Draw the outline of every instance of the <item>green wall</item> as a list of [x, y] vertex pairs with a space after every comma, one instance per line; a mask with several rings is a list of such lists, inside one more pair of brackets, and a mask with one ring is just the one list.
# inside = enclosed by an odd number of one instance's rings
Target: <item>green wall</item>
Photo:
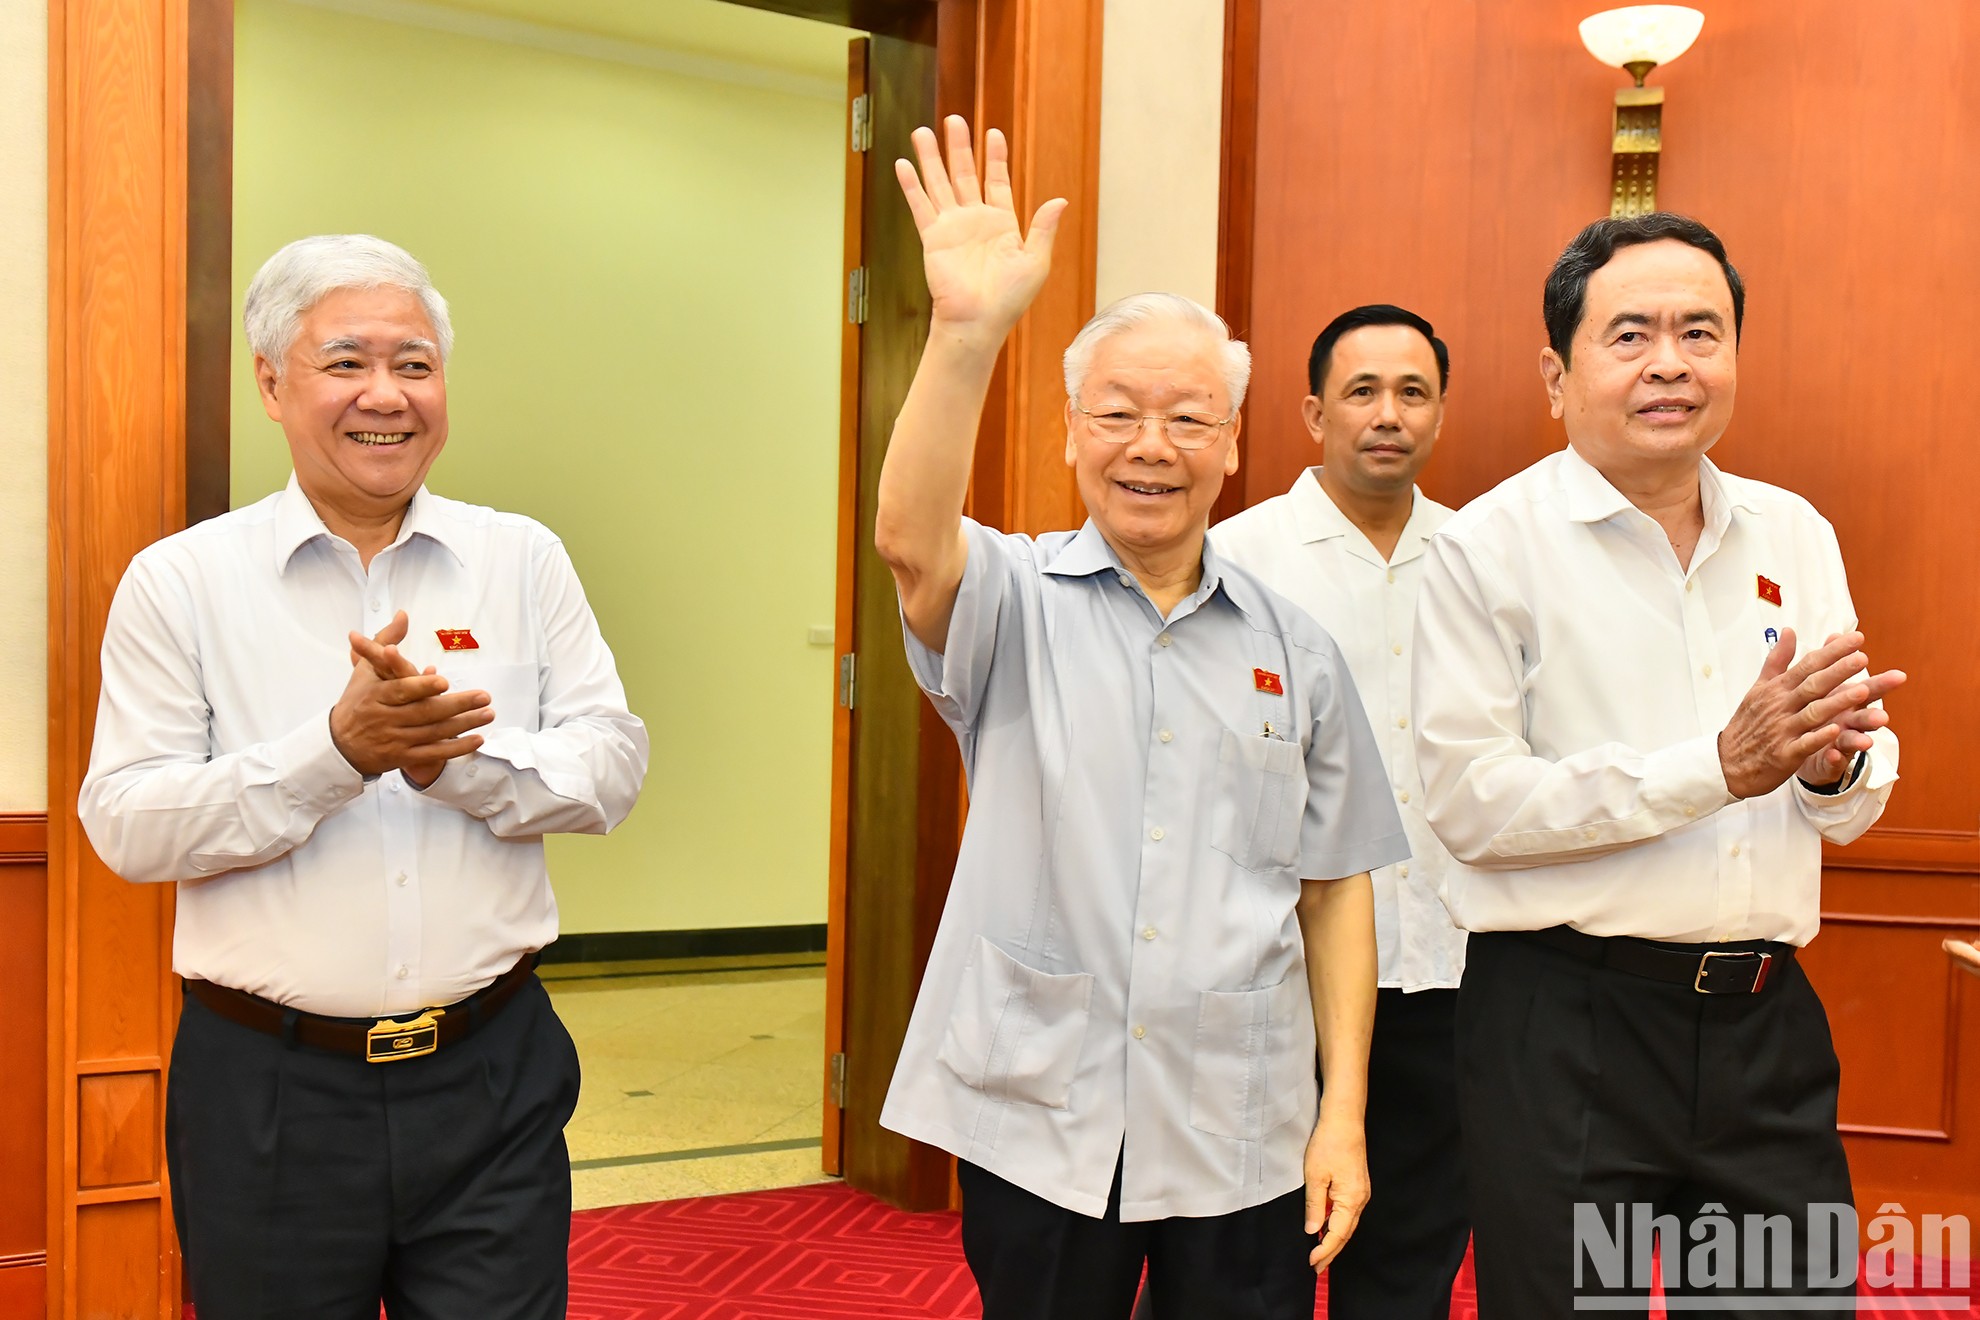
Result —
[[[834, 654], [806, 634], [833, 619], [842, 208], [842, 104], [357, 18], [271, 0], [236, 0], [235, 310], [254, 270], [284, 241], [317, 232], [374, 232], [424, 260], [452, 308], [458, 344], [448, 368], [451, 440], [428, 483], [442, 494], [533, 515], [565, 539], [652, 743], [652, 767], [634, 815], [610, 838], [554, 838], [549, 859], [567, 932], [814, 923], [825, 919]], [[240, 506], [279, 488], [290, 470], [282, 435], [256, 401], [248, 354], [237, 338], [233, 374], [233, 499]]]

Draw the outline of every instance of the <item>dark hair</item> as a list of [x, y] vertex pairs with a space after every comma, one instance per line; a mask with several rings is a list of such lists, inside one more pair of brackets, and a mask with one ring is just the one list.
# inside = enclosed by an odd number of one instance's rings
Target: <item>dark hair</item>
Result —
[[1395, 325], [1415, 329], [1429, 342], [1438, 365], [1440, 394], [1447, 388], [1449, 376], [1449, 355], [1446, 345], [1436, 337], [1432, 325], [1419, 315], [1397, 306], [1386, 304], [1362, 305], [1339, 315], [1324, 328], [1314, 342], [1309, 356], [1308, 371], [1310, 393], [1317, 396], [1321, 393], [1337, 342], [1348, 333], [1364, 327]]
[[1671, 212], [1655, 212], [1628, 218], [1604, 218], [1587, 225], [1565, 248], [1546, 279], [1543, 297], [1543, 314], [1551, 347], [1566, 364], [1570, 359], [1571, 340], [1584, 314], [1586, 292], [1589, 278], [1612, 259], [1620, 248], [1665, 240], [1675, 240], [1700, 249], [1716, 259], [1728, 284], [1733, 304], [1735, 345], [1742, 327], [1745, 292], [1741, 277], [1730, 262], [1722, 241], [1705, 225], [1689, 217]]

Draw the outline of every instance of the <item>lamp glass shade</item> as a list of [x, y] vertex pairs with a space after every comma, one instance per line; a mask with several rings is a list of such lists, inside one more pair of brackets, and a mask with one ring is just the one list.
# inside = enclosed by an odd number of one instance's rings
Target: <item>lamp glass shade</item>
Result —
[[1702, 12], [1685, 6], [1657, 4], [1632, 6], [1604, 11], [1587, 17], [1578, 25], [1581, 38], [1588, 51], [1601, 63], [1618, 69], [1637, 61], [1659, 66], [1670, 62], [1689, 49], [1700, 33], [1705, 18]]

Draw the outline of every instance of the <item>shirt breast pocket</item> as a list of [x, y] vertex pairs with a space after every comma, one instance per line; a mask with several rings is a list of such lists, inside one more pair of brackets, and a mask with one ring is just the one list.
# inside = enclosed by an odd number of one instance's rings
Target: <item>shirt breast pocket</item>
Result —
[[533, 664], [506, 663], [477, 659], [450, 659], [442, 670], [453, 692], [480, 690], [489, 693], [495, 717], [486, 730], [514, 727], [533, 732], [538, 730], [540, 702], [537, 666]]
[[1300, 832], [1308, 794], [1303, 751], [1297, 742], [1266, 736], [1244, 736], [1225, 728], [1222, 735], [1214, 790], [1211, 842], [1215, 848], [1243, 868], [1256, 871], [1274, 871], [1290, 867], [1298, 861]]

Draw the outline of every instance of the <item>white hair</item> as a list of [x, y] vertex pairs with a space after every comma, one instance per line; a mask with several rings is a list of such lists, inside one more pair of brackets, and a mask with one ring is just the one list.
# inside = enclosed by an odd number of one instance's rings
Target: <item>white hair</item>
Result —
[[314, 235], [288, 243], [265, 262], [247, 288], [242, 323], [251, 350], [272, 364], [279, 378], [304, 316], [326, 296], [341, 289], [398, 288], [415, 295], [433, 328], [443, 364], [452, 351], [453, 337], [447, 303], [434, 286], [424, 265], [396, 244], [368, 235]]
[[1095, 314], [1072, 340], [1063, 357], [1065, 387], [1069, 398], [1077, 402], [1094, 355], [1101, 341], [1156, 320], [1172, 320], [1203, 330], [1219, 342], [1222, 374], [1233, 413], [1242, 406], [1249, 382], [1251, 355], [1246, 343], [1232, 338], [1226, 323], [1211, 310], [1183, 295], [1165, 292], [1144, 292], [1121, 298]]

